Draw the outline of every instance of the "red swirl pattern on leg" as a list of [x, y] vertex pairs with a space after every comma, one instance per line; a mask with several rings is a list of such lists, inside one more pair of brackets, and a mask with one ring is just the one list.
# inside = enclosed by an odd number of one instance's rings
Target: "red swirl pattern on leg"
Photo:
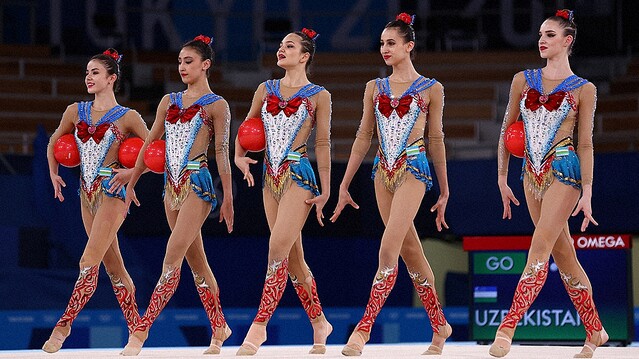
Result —
[[80, 272], [67, 306], [65, 311], [57, 323], [55, 327], [64, 327], [69, 325], [69, 327], [92, 296], [96, 290], [99, 272], [99, 265], [94, 265], [94, 266], [82, 268]]
[[284, 259], [281, 261], [273, 261], [268, 267], [261, 299], [257, 314], [253, 322], [264, 323], [269, 321], [273, 314], [282, 296], [286, 286], [288, 271], [288, 259]]
[[600, 318], [596, 309], [592, 295], [588, 287], [584, 285], [578, 280], [569, 275], [562, 272], [561, 274], [563, 283], [574, 306], [578, 313], [585, 328], [587, 341], [591, 341], [592, 334], [596, 331], [601, 331], [603, 327]]
[[429, 283], [427, 278], [420, 278], [420, 274], [409, 272], [409, 274], [412, 279], [413, 284], [430, 320], [432, 329], [434, 333], [439, 333], [441, 327], [445, 326], [447, 322], [437, 295], [435, 288]]
[[375, 320], [394, 286], [397, 278], [398, 266], [396, 265], [391, 268], [386, 267], [379, 270], [373, 282], [372, 288], [370, 293], [369, 300], [362, 318], [356, 326], [355, 330], [370, 333]]
[[212, 336], [216, 337], [217, 330], [225, 328], [226, 324], [219, 297], [219, 291], [214, 293], [206, 282], [204, 277], [193, 271], [194, 280], [195, 282], [197, 291], [211, 325], [212, 332]]
[[140, 317], [135, 295], [135, 290], [129, 292], [120, 277], [109, 273], [110, 280], [117, 300], [122, 311], [128, 327], [129, 334], [131, 334], [140, 324], [141, 317]]
[[138, 330], [144, 330], [152, 325], [175, 292], [180, 280], [180, 267], [173, 268], [169, 266], [161, 276], [152, 294], [148, 307], [141, 320], [142, 324]]
[[306, 289], [305, 289], [303, 284], [299, 282], [296, 276], [291, 275], [291, 280], [302, 305], [310, 320], [313, 321], [319, 317], [322, 313], [322, 307], [318, 296], [316, 282], [314, 278], [311, 273], [309, 278], [311, 279], [310, 283], [311, 291], [310, 296]]
[[530, 307], [540, 292], [547, 278], [549, 265], [548, 261], [542, 262], [538, 261], [535, 263], [531, 263], [527, 271], [522, 274], [516, 289], [511, 307], [508, 313], [504, 318], [498, 330], [504, 327], [514, 329], [524, 314]]

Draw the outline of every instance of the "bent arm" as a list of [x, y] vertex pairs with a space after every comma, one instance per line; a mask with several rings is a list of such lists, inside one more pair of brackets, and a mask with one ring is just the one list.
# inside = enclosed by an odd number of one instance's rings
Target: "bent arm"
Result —
[[504, 133], [509, 126], [516, 121], [520, 114], [519, 103], [520, 97], [525, 84], [525, 78], [523, 72], [519, 72], [514, 77], [511, 85], [508, 104], [504, 116], [500, 132], [499, 139], [498, 149], [497, 153], [498, 157], [498, 175], [499, 181], [506, 181], [508, 173], [508, 168], [510, 152], [506, 149], [504, 141]]
[[54, 147], [57, 140], [62, 136], [66, 134], [72, 133], [75, 126], [75, 121], [78, 116], [78, 107], [77, 102], [68, 106], [63, 114], [59, 125], [51, 136], [47, 148], [47, 158], [50, 174], [51, 175], [58, 175], [58, 168], [59, 164], [55, 158], [54, 153]]

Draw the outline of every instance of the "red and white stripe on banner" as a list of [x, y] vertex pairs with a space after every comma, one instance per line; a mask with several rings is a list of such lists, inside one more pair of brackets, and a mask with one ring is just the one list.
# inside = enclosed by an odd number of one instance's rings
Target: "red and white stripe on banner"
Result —
[[[530, 248], [532, 236], [469, 236], [463, 238], [463, 250], [468, 251], [495, 250], [526, 250]], [[608, 250], [625, 249], [630, 249], [632, 245], [631, 234], [572, 234], [574, 247], [579, 250], [604, 249]]]

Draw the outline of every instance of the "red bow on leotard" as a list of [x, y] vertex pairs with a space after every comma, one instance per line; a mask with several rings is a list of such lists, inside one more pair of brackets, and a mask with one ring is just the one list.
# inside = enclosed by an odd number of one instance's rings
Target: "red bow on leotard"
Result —
[[526, 98], [525, 103], [525, 107], [533, 111], [535, 111], [543, 105], [548, 111], [553, 111], [557, 109], [561, 104], [567, 92], [559, 91], [554, 93], [550, 95], [542, 95], [536, 90], [531, 88], [528, 92]]
[[411, 95], [407, 95], [399, 99], [392, 99], [388, 96], [384, 94], [379, 96], [378, 105], [378, 109], [387, 119], [391, 114], [394, 109], [400, 118], [401, 118], [408, 112], [413, 99]]
[[183, 123], [189, 122], [199, 111], [202, 107], [199, 105], [193, 105], [186, 109], [179, 108], [176, 104], [172, 104], [167, 111], [167, 115], [166, 119], [169, 123], [174, 124], [179, 120]]
[[111, 124], [109, 123], [104, 123], [98, 126], [88, 125], [85, 121], [80, 121], [76, 126], [76, 134], [79, 139], [85, 144], [91, 137], [98, 145], [100, 143]]
[[298, 109], [302, 102], [302, 98], [296, 97], [289, 99], [288, 101], [280, 99], [277, 95], [269, 95], [267, 98], [267, 103], [266, 110], [273, 115], [277, 115], [279, 112], [284, 111], [284, 114], [288, 117], [295, 113]]

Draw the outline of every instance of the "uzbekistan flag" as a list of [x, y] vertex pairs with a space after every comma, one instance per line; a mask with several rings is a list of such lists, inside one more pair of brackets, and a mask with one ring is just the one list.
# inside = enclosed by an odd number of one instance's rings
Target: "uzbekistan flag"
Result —
[[497, 286], [478, 286], [474, 287], [474, 291], [473, 296], [475, 303], [497, 303]]

